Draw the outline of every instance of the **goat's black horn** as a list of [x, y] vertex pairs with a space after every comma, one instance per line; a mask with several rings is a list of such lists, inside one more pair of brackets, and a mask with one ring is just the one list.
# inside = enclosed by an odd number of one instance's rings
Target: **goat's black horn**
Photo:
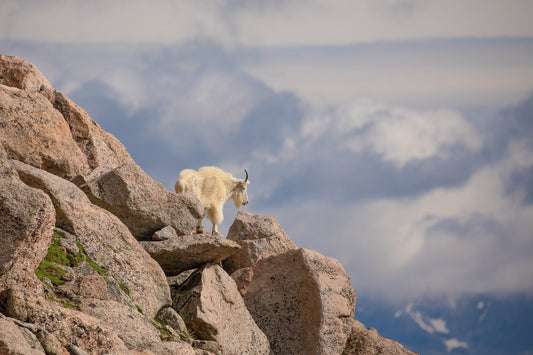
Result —
[[248, 173], [246, 169], [244, 169], [246, 176], [244, 182], [247, 182], [248, 180]]

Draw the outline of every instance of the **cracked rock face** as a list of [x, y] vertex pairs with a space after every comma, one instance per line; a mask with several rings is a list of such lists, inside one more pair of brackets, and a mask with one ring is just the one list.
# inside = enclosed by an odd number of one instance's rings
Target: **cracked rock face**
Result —
[[292, 353], [297, 354], [341, 354], [350, 333], [355, 310], [356, 296], [349, 277], [342, 266], [338, 261], [311, 250], [297, 249], [259, 260], [255, 266], [253, 276], [244, 298], [246, 304], [256, 323], [268, 337], [273, 353], [278, 354]]
[[39, 341], [33, 333], [27, 329], [17, 326], [12, 319], [5, 317], [0, 314], [0, 353], [7, 354], [30, 354], [35, 355], [40, 354], [44, 355], [45, 352]]
[[144, 241], [140, 242], [145, 249], [161, 266], [167, 276], [175, 276], [184, 271], [197, 268], [207, 263], [217, 263], [241, 249], [238, 244], [234, 242], [220, 237], [207, 234], [195, 234], [178, 236], [162, 241]]
[[0, 85], [0, 100], [2, 104], [0, 114], [0, 126], [2, 130], [0, 137], [0, 143], [3, 144], [9, 158], [19, 160], [67, 179], [71, 179], [79, 175], [87, 175], [90, 170], [86, 157], [72, 138], [69, 126], [59, 111], [55, 110], [47, 98], [37, 92], [28, 92], [15, 88]]
[[57, 226], [75, 235], [78, 241], [84, 246], [85, 250], [96, 263], [105, 268], [121, 282], [129, 288], [132, 300], [142, 308], [147, 315], [154, 317], [162, 306], [170, 304], [170, 291], [163, 271], [157, 263], [151, 258], [130, 233], [128, 229], [116, 216], [105, 210], [92, 204], [84, 193], [73, 184], [59, 177], [17, 161], [12, 161], [23, 181], [29, 185], [43, 190], [50, 196], [57, 212]]
[[0, 249], [0, 293], [15, 285], [40, 286], [38, 283], [34, 284], [35, 279], [33, 273], [46, 253], [52, 236], [56, 213], [49, 197], [43, 192], [25, 185], [19, 178], [7, 157], [4, 150], [0, 144], [0, 241], [2, 245]]
[[116, 215], [130, 230], [138, 240], [150, 240], [154, 233], [167, 226], [171, 226], [180, 235], [191, 234], [194, 230], [197, 222], [204, 210], [199, 200], [193, 195], [189, 193], [176, 194], [169, 191], [160, 183], [148, 176], [133, 160], [113, 169], [105, 167], [98, 168], [88, 177], [89, 183], [84, 190], [92, 202]]
[[221, 345], [224, 354], [269, 354], [270, 350], [268, 340], [265, 335], [256, 324], [247, 309], [235, 283], [219, 265], [208, 265], [193, 273], [178, 289], [179, 297], [174, 299], [173, 308], [182, 316], [188, 327], [200, 340], [215, 341]]
[[404, 348], [402, 345], [395, 341], [381, 337], [375, 329], [371, 328], [367, 328], [361, 323], [353, 319], [353, 325], [343, 353], [343, 355], [373, 355], [378, 354], [401, 355], [416, 355], [416, 354]]
[[235, 241], [241, 246], [241, 250], [224, 260], [223, 265], [226, 271], [231, 274], [240, 269], [253, 266], [260, 258], [283, 253], [292, 249], [297, 249], [296, 245], [287, 235], [278, 223], [273, 217], [264, 215], [255, 215], [244, 211], [240, 211], [237, 216], [228, 233], [227, 239]]

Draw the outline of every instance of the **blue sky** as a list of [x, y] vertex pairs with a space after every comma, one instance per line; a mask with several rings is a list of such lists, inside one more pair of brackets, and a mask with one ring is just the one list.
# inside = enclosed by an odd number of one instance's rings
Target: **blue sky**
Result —
[[[382, 298], [415, 319], [417, 311], [406, 307], [411, 300], [426, 296], [455, 298], [476, 293], [505, 297], [533, 294], [533, 28], [530, 17], [533, 12], [533, 1], [478, 0], [460, 1], [414, 0], [337, 1], [53, 1], [5, 1], [0, 5], [0, 52], [30, 60], [45, 74], [54, 87], [85, 108], [96, 121], [119, 138], [142, 167], [171, 191], [180, 170], [215, 164], [241, 177], [245, 167], [250, 173], [248, 212], [273, 215], [299, 247], [309, 248], [339, 259], [347, 270], [357, 293]], [[221, 232], [225, 234], [237, 211], [228, 203]], [[442, 331], [443, 323], [426, 321]]]

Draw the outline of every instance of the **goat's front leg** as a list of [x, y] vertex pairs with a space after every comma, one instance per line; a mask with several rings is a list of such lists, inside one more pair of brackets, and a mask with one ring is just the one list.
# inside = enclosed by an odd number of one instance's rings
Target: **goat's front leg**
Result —
[[220, 233], [218, 231], [217, 224], [213, 223], [212, 231], [212, 235], [220, 235]]
[[205, 233], [204, 232], [202, 225], [202, 221], [205, 216], [206, 216], [207, 212], [207, 210], [204, 210], [204, 213], [202, 217], [198, 219], [198, 220], [196, 228], [196, 232], [199, 234]]

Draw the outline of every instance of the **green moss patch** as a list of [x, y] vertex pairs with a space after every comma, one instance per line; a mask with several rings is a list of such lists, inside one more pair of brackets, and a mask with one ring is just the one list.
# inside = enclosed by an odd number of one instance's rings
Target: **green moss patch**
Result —
[[41, 262], [35, 272], [36, 276], [44, 283], [46, 283], [45, 279], [48, 279], [52, 282], [53, 286], [58, 286], [66, 282], [61, 277], [67, 273], [63, 268], [57, 265], [68, 265], [67, 253], [61, 248], [59, 243], [56, 239], [52, 239], [51, 244], [45, 257]]
[[108, 270], [105, 268], [100, 266], [92, 260], [92, 259], [85, 250], [83, 246], [78, 242], [75, 244], [77, 245], [79, 250], [80, 250], [77, 256], [77, 258], [82, 258], [82, 260], [80, 261], [86, 260], [89, 264], [99, 275], [104, 276], [109, 276]]
[[[43, 260], [35, 272], [36, 276], [44, 283], [47, 284], [46, 279], [50, 280], [54, 286], [58, 286], [63, 284], [66, 282], [62, 278], [67, 272], [56, 264], [46, 260]], [[49, 287], [53, 286], [48, 284]]]
[[[61, 278], [68, 272], [60, 266], [76, 267], [80, 262], [87, 261], [92, 268], [101, 276], [108, 276], [108, 270], [100, 266], [92, 260], [80, 243], [75, 243], [78, 247], [79, 251], [76, 255], [66, 251], [61, 245], [58, 240], [64, 238], [61, 234], [55, 233], [53, 237], [46, 256], [41, 262], [35, 272], [37, 276], [43, 283], [47, 284], [46, 279], [50, 280], [52, 284], [47, 286], [58, 286], [66, 282]], [[128, 292], [124, 291], [129, 295], [129, 288]]]

